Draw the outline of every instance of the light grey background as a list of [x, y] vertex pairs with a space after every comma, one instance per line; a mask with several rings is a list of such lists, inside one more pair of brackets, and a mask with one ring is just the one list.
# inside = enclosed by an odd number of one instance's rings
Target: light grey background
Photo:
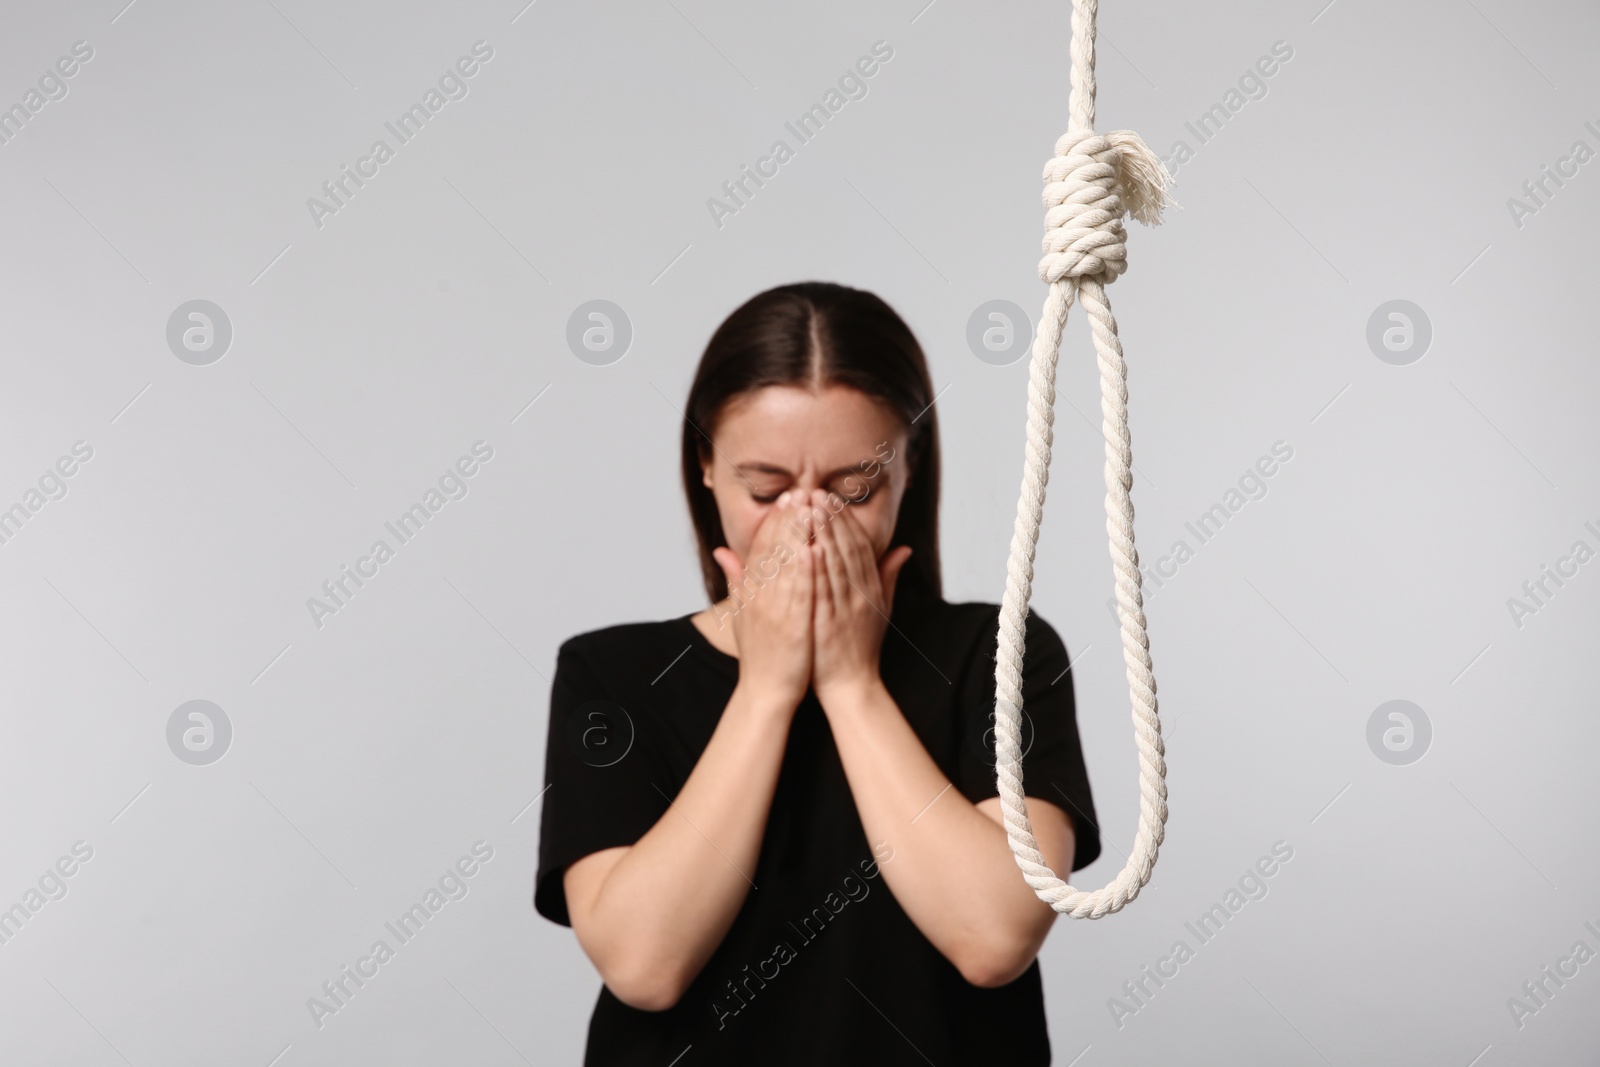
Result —
[[[11, 106], [78, 40], [95, 54], [0, 152], [1, 506], [11, 507], [79, 440], [94, 454], [0, 551], [4, 741], [0, 746], [0, 908], [19, 902], [78, 840], [94, 853], [0, 950], [0, 1062], [11, 1064], [575, 1064], [599, 981], [572, 936], [530, 908], [549, 685], [557, 645], [573, 633], [704, 605], [675, 464], [682, 401], [702, 345], [727, 312], [766, 286], [813, 277], [872, 288], [904, 315], [928, 350], [943, 429], [947, 597], [999, 601], [1023, 457], [1026, 361], [995, 367], [966, 346], [971, 311], [1000, 298], [1039, 314], [1040, 172], [1067, 120], [1068, 3], [579, 3], [9, 2], [0, 34], [0, 105]], [[1097, 922], [1059, 921], [1041, 957], [1058, 1064], [1588, 1064], [1600, 1048], [1600, 962], [1589, 962], [1519, 1028], [1507, 1001], [1600, 927], [1594, 669], [1600, 562], [1591, 562], [1518, 627], [1506, 602], [1580, 540], [1600, 549], [1594, 306], [1600, 161], [1588, 162], [1519, 227], [1507, 202], [1581, 140], [1600, 150], [1600, 16], [1591, 4], [1464, 0], [1185, 4], [1109, 0], [1101, 14], [1099, 129], [1135, 129], [1163, 156], [1188, 141], [1165, 225], [1130, 228], [1131, 269], [1110, 289], [1128, 353], [1140, 549], [1155, 561], [1278, 440], [1294, 458], [1147, 602], [1170, 766], [1169, 833], [1151, 884], [1124, 912]], [[1097, 888], [1119, 869], [1136, 829], [1137, 769], [1110, 597], [1096, 367], [1077, 309], [1060, 365], [1056, 452], [1033, 601], [1073, 651], [1081, 731], [1107, 846], [1075, 883]], [[305, 604], [480, 439], [495, 450], [468, 487], [319, 629]], [[494, 849], [469, 886], [319, 1029], [306, 1004], [478, 840]], [[719, 229], [705, 202], [761, 155], [879, 39], [895, 53], [827, 127]], [[480, 39], [494, 56], [338, 213], [315, 225], [306, 204]], [[594, 298], [622, 306], [635, 334], [623, 359], [598, 367], [568, 351], [568, 315]], [[1391, 766], [1367, 747], [1368, 717], [1395, 698], [1424, 708], [1434, 735], [1421, 761]], [[1423, 359], [1393, 366], [1367, 347], [1368, 316], [1396, 298], [1424, 308], [1434, 337]], [[223, 359], [195, 367], [167, 347], [168, 316], [197, 298], [222, 307], [234, 333]], [[189, 700], [214, 701], [233, 727], [224, 758], [195, 766], [168, 749], [168, 718]], [[1208, 945], [1185, 929], [1281, 839], [1294, 855]], [[1203, 147], [1187, 128], [1281, 40], [1294, 55]], [[1196, 956], [1119, 1026], [1109, 1001], [1182, 938]]]

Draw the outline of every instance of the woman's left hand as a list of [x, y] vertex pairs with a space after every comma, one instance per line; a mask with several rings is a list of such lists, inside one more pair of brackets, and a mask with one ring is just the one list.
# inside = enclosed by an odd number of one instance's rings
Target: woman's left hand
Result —
[[812, 498], [813, 508], [822, 510], [812, 544], [817, 557], [814, 568], [812, 685], [826, 710], [830, 695], [879, 683], [879, 655], [892, 607], [897, 576], [913, 550], [908, 546], [897, 546], [878, 561], [868, 535], [838, 496], [829, 503], [829, 494], [817, 489]]

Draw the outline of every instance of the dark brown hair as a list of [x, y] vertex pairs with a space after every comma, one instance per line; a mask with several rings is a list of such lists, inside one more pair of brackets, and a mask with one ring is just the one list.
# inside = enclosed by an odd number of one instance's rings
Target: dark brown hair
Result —
[[897, 413], [908, 434], [909, 485], [903, 495], [890, 547], [905, 544], [914, 550], [896, 580], [896, 595], [942, 597], [938, 535], [940, 459], [934, 397], [924, 353], [908, 326], [882, 299], [870, 292], [828, 282], [809, 281], [779, 286], [756, 295], [728, 316], [711, 337], [701, 358], [686, 402], [681, 454], [683, 483], [696, 534], [705, 588], [713, 604], [728, 595], [726, 577], [711, 551], [727, 544], [713, 492], [703, 484], [702, 462], [710, 457], [717, 423], [728, 402], [750, 391], [778, 384], [818, 389], [831, 385], [847, 386], [879, 400]]

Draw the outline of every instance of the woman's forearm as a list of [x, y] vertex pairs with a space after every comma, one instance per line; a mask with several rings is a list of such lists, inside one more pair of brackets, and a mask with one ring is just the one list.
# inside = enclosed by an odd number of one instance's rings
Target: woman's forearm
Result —
[[[1031, 962], [1054, 920], [1054, 913], [1021, 878], [1003, 827], [957, 790], [933, 760], [881, 681], [830, 694], [823, 701], [851, 790], [870, 841], [886, 841], [893, 849], [893, 861], [882, 868], [888, 885], [906, 913], [935, 947], [974, 984], [989, 986], [1008, 983]], [[1059, 863], [1064, 857], [1046, 856]]]
[[587, 910], [579, 940], [615, 993], [659, 1010], [671, 1005], [708, 960], [726, 934], [751, 888], [794, 708], [741, 686], [736, 689], [703, 753], [669, 809], [610, 869]]

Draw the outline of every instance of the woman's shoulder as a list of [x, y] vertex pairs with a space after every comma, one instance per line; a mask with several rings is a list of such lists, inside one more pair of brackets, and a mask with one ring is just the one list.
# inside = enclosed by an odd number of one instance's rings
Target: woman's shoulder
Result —
[[[953, 625], [958, 632], [972, 638], [985, 635], [993, 641], [999, 629], [1002, 604], [984, 600], [948, 601], [940, 598], [916, 601], [910, 614], [914, 617], [934, 622], [942, 629], [949, 630]], [[1030, 604], [1024, 626], [1029, 636], [1041, 634], [1054, 642], [1060, 640], [1056, 630], [1036, 608]]]
[[[980, 675], [992, 682], [992, 670], [1000, 652], [1001, 604], [984, 600], [940, 601], [936, 604], [924, 601], [917, 613], [908, 613], [912, 621], [904, 634], [911, 646], [942, 661], [965, 665], [963, 674]], [[1046, 618], [1030, 605], [1023, 626], [1023, 653], [1024, 673], [1030, 675], [1045, 671], [1051, 679], [1060, 676], [1070, 663], [1070, 654], [1060, 633]]]
[[567, 637], [558, 648], [558, 658], [574, 657], [592, 662], [614, 661], [615, 657], [632, 655], [671, 643], [677, 639], [691, 613], [663, 619], [624, 621], [580, 632]]

